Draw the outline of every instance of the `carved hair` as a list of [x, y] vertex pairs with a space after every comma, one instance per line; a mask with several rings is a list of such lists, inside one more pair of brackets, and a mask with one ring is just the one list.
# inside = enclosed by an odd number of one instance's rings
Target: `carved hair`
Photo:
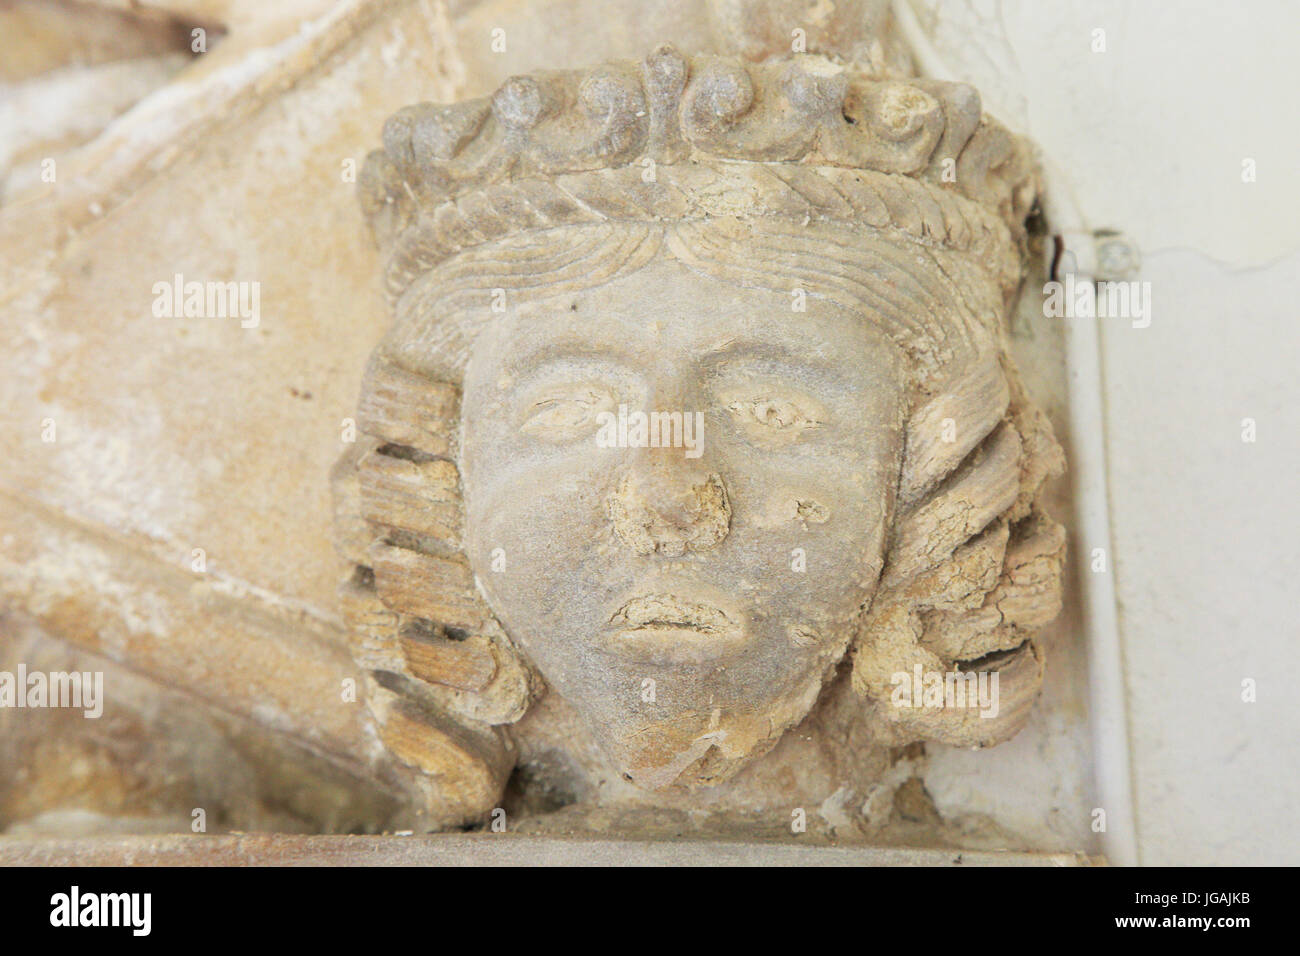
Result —
[[[998, 742], [1021, 728], [1042, 679], [1042, 657], [1032, 635], [1059, 612], [1063, 532], [1036, 507], [1042, 484], [1064, 465], [1046, 418], [1029, 403], [1004, 347], [1005, 314], [1020, 281], [1024, 220], [1037, 188], [1026, 148], [980, 112], [978, 94], [964, 85], [877, 79], [818, 57], [789, 58], [756, 65], [714, 58], [687, 60], [665, 46], [642, 63], [512, 79], [490, 100], [403, 109], [384, 125], [384, 150], [369, 157], [362, 180], [362, 207], [388, 257], [384, 280], [396, 321], [369, 367], [358, 417], [363, 439], [335, 472], [338, 543], [355, 568], [342, 592], [355, 656], [374, 678], [370, 700], [386, 750], [413, 769], [432, 824], [464, 823], [491, 808], [513, 758], [502, 727], [522, 717], [539, 683], [483, 602], [461, 549], [463, 515], [457, 470], [458, 380], [477, 330], [491, 318], [486, 292], [502, 287], [514, 302], [590, 288], [669, 256], [712, 278], [785, 292], [796, 286], [880, 325], [912, 360], [911, 404], [891, 533], [877, 593], [859, 623], [852, 682], [871, 720], [894, 742], [932, 739], [971, 746]], [[1003, 714], [998, 720], [970, 720], [971, 711], [889, 708], [892, 674], [970, 666], [1001, 667]]]

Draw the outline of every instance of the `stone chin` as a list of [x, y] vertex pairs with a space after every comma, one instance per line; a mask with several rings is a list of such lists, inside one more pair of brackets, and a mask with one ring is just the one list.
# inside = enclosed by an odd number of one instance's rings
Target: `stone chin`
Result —
[[664, 790], [675, 787], [711, 786], [726, 782], [751, 763], [768, 754], [787, 730], [804, 718], [816, 702], [822, 690], [821, 674], [805, 679], [801, 692], [774, 702], [756, 712], [702, 712], [691, 709], [658, 722], [601, 731], [602, 743], [627, 779], [647, 790]]

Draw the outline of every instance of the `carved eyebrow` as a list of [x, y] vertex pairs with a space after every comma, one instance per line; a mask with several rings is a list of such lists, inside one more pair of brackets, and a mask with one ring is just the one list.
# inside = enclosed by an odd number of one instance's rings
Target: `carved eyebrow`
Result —
[[522, 371], [541, 363], [567, 358], [580, 359], [591, 355], [591, 344], [580, 339], [568, 337], [555, 340], [543, 340], [533, 346], [526, 345], [516, 354], [509, 356], [507, 363], [512, 371]]
[[[829, 366], [829, 362], [820, 356], [813, 350], [791, 346], [787, 341], [781, 340], [742, 338], [732, 336], [708, 348], [702, 356], [702, 360], [709, 361], [722, 358], [754, 358], [781, 362], [788, 365], [803, 366], [814, 368]], [[797, 332], [792, 335], [797, 337]]]
[[705, 353], [700, 360], [706, 371], [715, 374], [725, 374], [730, 370], [765, 370], [782, 376], [791, 372], [812, 373], [816, 379], [835, 385], [847, 385], [850, 380], [834, 357], [790, 347], [783, 343], [730, 339]]
[[575, 343], [552, 343], [531, 351], [509, 362], [508, 368], [514, 379], [514, 389], [569, 367], [580, 367], [586, 370], [598, 370], [615, 375], [625, 375], [629, 370], [628, 365], [623, 358], [601, 352], [591, 352], [589, 346], [584, 348]]
[[[835, 356], [826, 352], [796, 347], [782, 341], [743, 338], [733, 336], [701, 351], [694, 359], [703, 374], [726, 374], [728, 368], [765, 370], [777, 375], [796, 373], [809, 374], [831, 385], [846, 386], [850, 379]], [[614, 375], [640, 377], [645, 373], [645, 354], [629, 347], [627, 343], [601, 343], [597, 348], [589, 341], [567, 338], [562, 340], [545, 342], [508, 359], [506, 367], [518, 386], [544, 376], [550, 371], [568, 365], [607, 372]]]

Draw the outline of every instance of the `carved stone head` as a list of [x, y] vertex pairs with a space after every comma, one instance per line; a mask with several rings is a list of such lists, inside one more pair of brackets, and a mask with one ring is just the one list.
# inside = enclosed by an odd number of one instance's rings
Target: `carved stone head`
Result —
[[[390, 118], [362, 179], [362, 205], [386, 259], [386, 286], [395, 321], [370, 362], [359, 415], [363, 439], [338, 469], [339, 547], [356, 567], [343, 591], [356, 658], [375, 678], [370, 697], [387, 750], [419, 775], [436, 820], [470, 819], [490, 807], [513, 760], [509, 729], [543, 692], [561, 695], [622, 777], [650, 791], [722, 782], [766, 753], [815, 708], [839, 669], [851, 662], [854, 717], [882, 745], [929, 739], [979, 747], [1018, 731], [1041, 682], [1043, 661], [1032, 634], [1058, 612], [1062, 531], [1035, 508], [1040, 485], [1062, 462], [1044, 417], [1029, 405], [1005, 351], [1004, 324], [1022, 274], [1023, 223], [1037, 192], [1025, 146], [981, 113], [978, 95], [968, 86], [870, 75], [814, 55], [750, 62], [682, 56], [667, 46], [638, 62], [513, 78], [489, 100], [409, 107]], [[898, 706], [898, 674], [996, 672], [1001, 700], [996, 717], [954, 707]]]

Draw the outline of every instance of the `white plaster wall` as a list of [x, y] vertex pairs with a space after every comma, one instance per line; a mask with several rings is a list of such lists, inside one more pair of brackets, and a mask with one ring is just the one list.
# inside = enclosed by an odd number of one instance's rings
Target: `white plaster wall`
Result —
[[[1113, 553], [1109, 566], [1118, 596], [1140, 861], [1147, 864], [1300, 864], [1300, 711], [1293, 688], [1300, 679], [1300, 547], [1300, 388], [1300, 59], [1292, 48], [1300, 30], [1300, 5], [1252, 0], [1226, 6], [1206, 0], [964, 3], [931, 0], [917, 4], [921, 24], [950, 68], [981, 86], [988, 107], [1020, 126], [1064, 169], [1091, 227], [1120, 227], [1137, 240], [1145, 258], [1141, 279], [1151, 282], [1152, 322], [1140, 330], [1121, 320], [1101, 321], [1103, 381]], [[1242, 680], [1257, 682], [1257, 702], [1242, 701]], [[1256, 421], [1256, 442], [1242, 441], [1244, 418]], [[1244, 159], [1254, 159], [1257, 181], [1242, 182]], [[1105, 52], [1092, 51], [1097, 28], [1105, 31]]]

